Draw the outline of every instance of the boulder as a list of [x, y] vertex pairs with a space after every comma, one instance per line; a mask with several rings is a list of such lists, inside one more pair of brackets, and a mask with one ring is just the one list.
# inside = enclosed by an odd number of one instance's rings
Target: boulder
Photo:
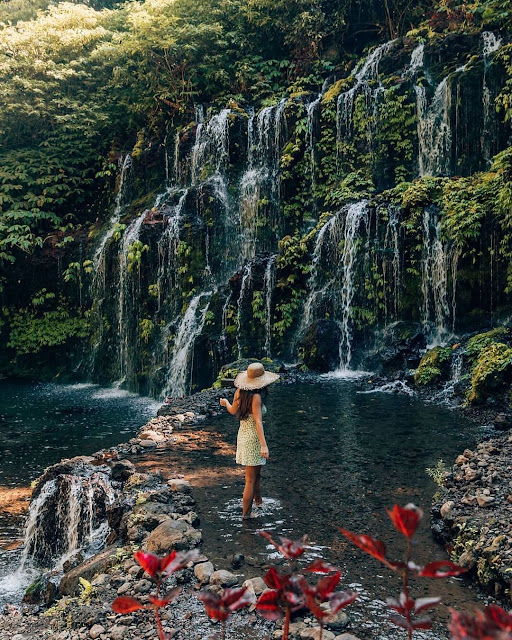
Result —
[[196, 530], [185, 522], [168, 519], [160, 524], [150, 535], [146, 543], [146, 550], [159, 555], [163, 555], [168, 553], [173, 550], [185, 550], [197, 546], [201, 540], [201, 532]]
[[298, 351], [303, 362], [309, 369], [321, 372], [326, 372], [334, 370], [339, 364], [339, 345], [341, 337], [339, 325], [334, 321], [327, 319], [321, 319], [312, 323], [308, 328], [304, 336], [299, 345]]
[[183, 479], [173, 478], [168, 480], [168, 484], [172, 492], [176, 492], [189, 494], [191, 491], [191, 487], [190, 482]]
[[267, 586], [264, 581], [261, 577], [254, 577], [256, 578], [249, 579], [244, 581], [242, 586], [255, 595], [258, 596], [267, 588]]
[[126, 481], [129, 477], [135, 473], [135, 466], [131, 461], [127, 460], [117, 460], [111, 465], [112, 477], [115, 480]]
[[106, 628], [99, 624], [94, 624], [91, 628], [89, 632], [89, 636], [94, 640], [100, 637], [100, 636], [106, 632]]
[[232, 587], [238, 584], [238, 577], [230, 572], [225, 570], [217, 570], [212, 573], [210, 577], [210, 584], [215, 585], [219, 585], [223, 587]]
[[94, 556], [86, 560], [63, 576], [59, 585], [59, 592], [61, 596], [67, 595], [71, 596], [78, 595], [81, 589], [79, 579], [81, 577], [87, 580], [91, 580], [96, 574], [105, 573], [107, 569], [117, 562], [115, 554], [117, 549], [117, 545], [111, 545]]
[[211, 576], [214, 572], [214, 566], [212, 562], [206, 561], [208, 562], [203, 562], [195, 565], [194, 569], [194, 573], [196, 577], [200, 582], [204, 584], [209, 582]]

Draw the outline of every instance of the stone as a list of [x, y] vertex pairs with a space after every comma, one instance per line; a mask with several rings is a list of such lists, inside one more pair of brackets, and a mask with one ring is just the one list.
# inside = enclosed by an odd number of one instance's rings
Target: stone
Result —
[[87, 580], [90, 580], [99, 573], [103, 573], [117, 561], [115, 556], [117, 549], [117, 545], [111, 545], [94, 556], [86, 560], [63, 576], [59, 584], [59, 592], [62, 596], [67, 595], [72, 596], [79, 595], [81, 589], [79, 579], [81, 577]]
[[457, 466], [461, 466], [465, 463], [468, 462], [468, 457], [467, 459], [464, 455], [460, 455], [456, 458], [455, 463]]
[[473, 568], [476, 564], [476, 559], [475, 555], [472, 550], [468, 549], [461, 554], [458, 559], [457, 563], [464, 568], [469, 570]]
[[154, 440], [144, 439], [146, 440], [141, 440], [140, 445], [141, 447], [146, 448], [153, 448], [157, 446], [157, 442], [153, 441]]
[[189, 494], [191, 491], [191, 486], [189, 482], [185, 480], [176, 478], [168, 479], [168, 484], [171, 490], [172, 491], [181, 493], [185, 493]]
[[301, 640], [320, 640], [321, 637], [324, 640], [334, 640], [336, 635], [332, 632], [324, 629], [322, 634], [322, 629], [318, 626], [312, 627], [303, 629], [300, 633]]
[[102, 573], [98, 575], [97, 575], [91, 583], [94, 587], [102, 586], [109, 583], [110, 579], [108, 575], [109, 574]]
[[166, 439], [164, 435], [160, 433], [156, 432], [152, 430], [146, 430], [148, 431], [143, 431], [138, 437], [142, 440], [140, 441], [149, 440], [155, 442], [162, 442]]
[[123, 625], [115, 625], [110, 631], [110, 636], [111, 640], [123, 640], [125, 637], [128, 630], [128, 627]]
[[244, 581], [242, 586], [246, 588], [250, 592], [257, 596], [259, 596], [267, 587], [264, 581], [261, 577], [254, 577], [256, 578], [249, 579]]
[[135, 583], [133, 589], [134, 593], [137, 593], [142, 594], [147, 593], [151, 590], [152, 586], [152, 585], [151, 581], [144, 579], [142, 579]]
[[245, 556], [241, 553], [235, 553], [229, 558], [231, 565], [234, 569], [238, 569], [242, 567], [245, 561]]
[[490, 507], [494, 501], [494, 497], [493, 497], [486, 495], [477, 495], [476, 498], [478, 505], [482, 508]]
[[129, 592], [130, 591], [132, 586], [130, 582], [127, 581], [120, 586], [117, 591], [117, 595], [120, 596], [125, 594]]
[[347, 626], [348, 622], [348, 615], [344, 611], [340, 611], [333, 615], [326, 620], [325, 625], [330, 629], [336, 630], [340, 630]]
[[183, 521], [179, 521], [168, 519], [161, 524], [151, 533], [146, 542], [146, 550], [159, 555], [163, 555], [168, 553], [173, 550], [185, 550], [198, 545], [202, 538], [201, 532], [193, 528]]
[[106, 628], [99, 624], [95, 624], [89, 631], [89, 636], [94, 640], [98, 638], [103, 634], [106, 632]]
[[127, 460], [118, 460], [111, 465], [112, 477], [115, 480], [126, 481], [129, 477], [135, 473], [135, 466], [131, 461]]
[[194, 573], [196, 577], [201, 583], [205, 584], [209, 582], [211, 576], [214, 572], [214, 566], [212, 562], [209, 561], [197, 564], [196, 564], [194, 568]]
[[446, 519], [451, 517], [453, 509], [455, 505], [454, 501], [447, 501], [441, 506], [440, 510], [440, 514], [443, 519]]
[[360, 640], [358, 637], [350, 633], [343, 633], [343, 634], [336, 636], [334, 640]]
[[230, 587], [234, 586], [238, 584], [238, 577], [230, 572], [225, 570], [217, 570], [212, 573], [210, 577], [210, 584], [215, 585], [219, 585], [223, 587]]

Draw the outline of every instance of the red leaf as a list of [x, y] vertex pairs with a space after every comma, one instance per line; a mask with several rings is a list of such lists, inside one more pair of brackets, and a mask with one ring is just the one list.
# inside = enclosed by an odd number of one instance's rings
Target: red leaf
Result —
[[416, 614], [427, 609], [434, 607], [441, 602], [441, 597], [426, 597], [424, 598], [419, 598], [415, 600], [414, 605], [414, 610]]
[[211, 592], [203, 592], [198, 594], [198, 598], [202, 601], [205, 607], [206, 612], [209, 617], [215, 620], [223, 621], [227, 619], [229, 615], [229, 611], [225, 610], [221, 603], [221, 598]]
[[329, 596], [339, 583], [341, 575], [341, 571], [339, 571], [332, 576], [328, 576], [319, 580], [317, 584], [315, 589], [316, 595], [322, 601]]
[[149, 595], [149, 602], [154, 606], [158, 608], [165, 606], [171, 602], [179, 595], [181, 591], [181, 587], [175, 587], [166, 594], [161, 598], [155, 596]]
[[279, 606], [279, 592], [276, 590], [268, 590], [263, 592], [257, 601], [256, 608], [263, 617], [269, 620], [274, 621], [283, 617], [284, 616], [283, 612]]
[[320, 607], [317, 601], [312, 593], [306, 593], [306, 606], [310, 611], [318, 620], [322, 620], [329, 615], [328, 612]]
[[112, 608], [114, 612], [118, 613], [125, 614], [144, 608], [144, 607], [139, 601], [134, 598], [126, 596], [116, 598], [112, 604]]
[[448, 560], [442, 560], [429, 563], [418, 572], [418, 577], [442, 578], [461, 575], [467, 570]]
[[401, 615], [397, 614], [390, 614], [389, 616], [389, 620], [394, 624], [398, 626], [407, 630], [412, 630], [412, 625], [408, 622], [406, 618]]
[[160, 570], [167, 575], [184, 568], [192, 561], [195, 561], [199, 555], [198, 549], [185, 552], [173, 552], [161, 561]]
[[338, 568], [334, 566], [327, 563], [321, 559], [316, 559], [307, 567], [302, 571], [305, 573], [309, 572], [314, 573], [325, 574], [338, 571]]
[[426, 617], [422, 618], [418, 618], [413, 621], [412, 624], [413, 629], [430, 629], [432, 625], [430, 618]]
[[422, 510], [413, 504], [409, 504], [402, 508], [399, 505], [395, 504], [392, 510], [387, 510], [388, 514], [390, 517], [395, 528], [405, 536], [408, 538], [412, 537], [416, 531], [423, 514]]
[[304, 547], [306, 539], [306, 535], [299, 541], [293, 541], [289, 539], [281, 537], [281, 545], [275, 542], [269, 533], [265, 531], [258, 531], [264, 537], [288, 560], [294, 559], [300, 556], [304, 553]]
[[344, 591], [346, 592], [335, 592], [329, 596], [329, 602], [332, 616], [334, 615], [339, 611], [355, 601], [358, 596], [358, 594], [354, 592]]
[[486, 609], [484, 613], [485, 617], [488, 621], [492, 621], [499, 629], [507, 631], [512, 632], [512, 613], [508, 613], [503, 609], [496, 605], [490, 604]]
[[253, 595], [245, 588], [231, 589], [225, 589], [222, 596], [222, 604], [231, 612], [235, 611], [253, 603]]
[[156, 574], [160, 569], [160, 563], [161, 561], [159, 557], [153, 554], [141, 551], [137, 551], [134, 555], [134, 557], [140, 566], [154, 579], [156, 578]]
[[290, 579], [290, 575], [281, 573], [277, 571], [273, 566], [264, 576], [264, 580], [268, 587], [279, 590], [289, 583]]
[[385, 557], [386, 549], [385, 544], [382, 542], [364, 534], [358, 535], [339, 527], [340, 532], [346, 537], [355, 545], [361, 549], [366, 553], [376, 558], [390, 568], [396, 570], [397, 566], [389, 562]]

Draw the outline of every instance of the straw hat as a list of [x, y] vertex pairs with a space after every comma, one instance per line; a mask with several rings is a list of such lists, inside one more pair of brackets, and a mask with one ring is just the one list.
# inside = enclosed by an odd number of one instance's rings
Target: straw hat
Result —
[[263, 364], [256, 362], [249, 365], [246, 371], [239, 373], [235, 379], [234, 386], [242, 390], [254, 390], [263, 388], [279, 379], [279, 375], [274, 373], [265, 371]]

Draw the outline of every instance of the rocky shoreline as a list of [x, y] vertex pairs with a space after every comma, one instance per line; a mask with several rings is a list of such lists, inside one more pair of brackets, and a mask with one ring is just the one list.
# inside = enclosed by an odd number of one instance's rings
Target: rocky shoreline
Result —
[[[128, 443], [86, 457], [80, 456], [51, 466], [37, 481], [32, 495], [36, 499], [45, 483], [73, 473], [101, 473], [108, 477], [116, 492], [116, 500], [104, 510], [110, 529], [105, 548], [85, 560], [80, 552], [68, 559], [62, 569], [47, 573], [28, 588], [22, 607], [8, 606], [0, 617], [0, 640], [38, 640], [45, 637], [54, 640], [139, 640], [156, 637], [152, 612], [141, 611], [128, 615], [114, 614], [110, 605], [119, 595], [132, 595], [147, 604], [154, 585], [132, 557], [138, 548], [162, 555], [172, 550], [188, 550], [198, 548], [201, 542], [200, 519], [194, 508], [193, 489], [188, 482], [165, 467], [165, 452], [175, 446], [177, 430], [198, 424], [219, 412], [219, 398], [231, 392], [223, 389], [205, 391], [192, 397], [165, 405]], [[225, 567], [214, 567], [206, 556], [200, 555], [186, 568], [172, 575], [165, 587], [182, 586], [182, 594], [162, 612], [165, 633], [184, 639], [217, 637], [217, 626], [208, 619], [196, 593], [203, 588], [219, 593], [223, 588], [243, 584], [258, 597], [266, 587], [261, 576], [246, 580], [239, 569], [244, 558], [227, 557]], [[257, 615], [253, 606], [230, 617], [227, 634], [245, 640], [281, 637], [280, 625], [268, 622]], [[348, 622], [347, 615], [339, 613], [324, 632], [324, 640], [357, 640], [356, 636], [342, 632]], [[313, 618], [295, 618], [291, 637], [314, 640], [320, 631]], [[47, 533], [51, 539], [54, 532], [50, 527]], [[270, 567], [262, 566], [262, 574]], [[46, 544], [43, 531], [42, 547]]]

